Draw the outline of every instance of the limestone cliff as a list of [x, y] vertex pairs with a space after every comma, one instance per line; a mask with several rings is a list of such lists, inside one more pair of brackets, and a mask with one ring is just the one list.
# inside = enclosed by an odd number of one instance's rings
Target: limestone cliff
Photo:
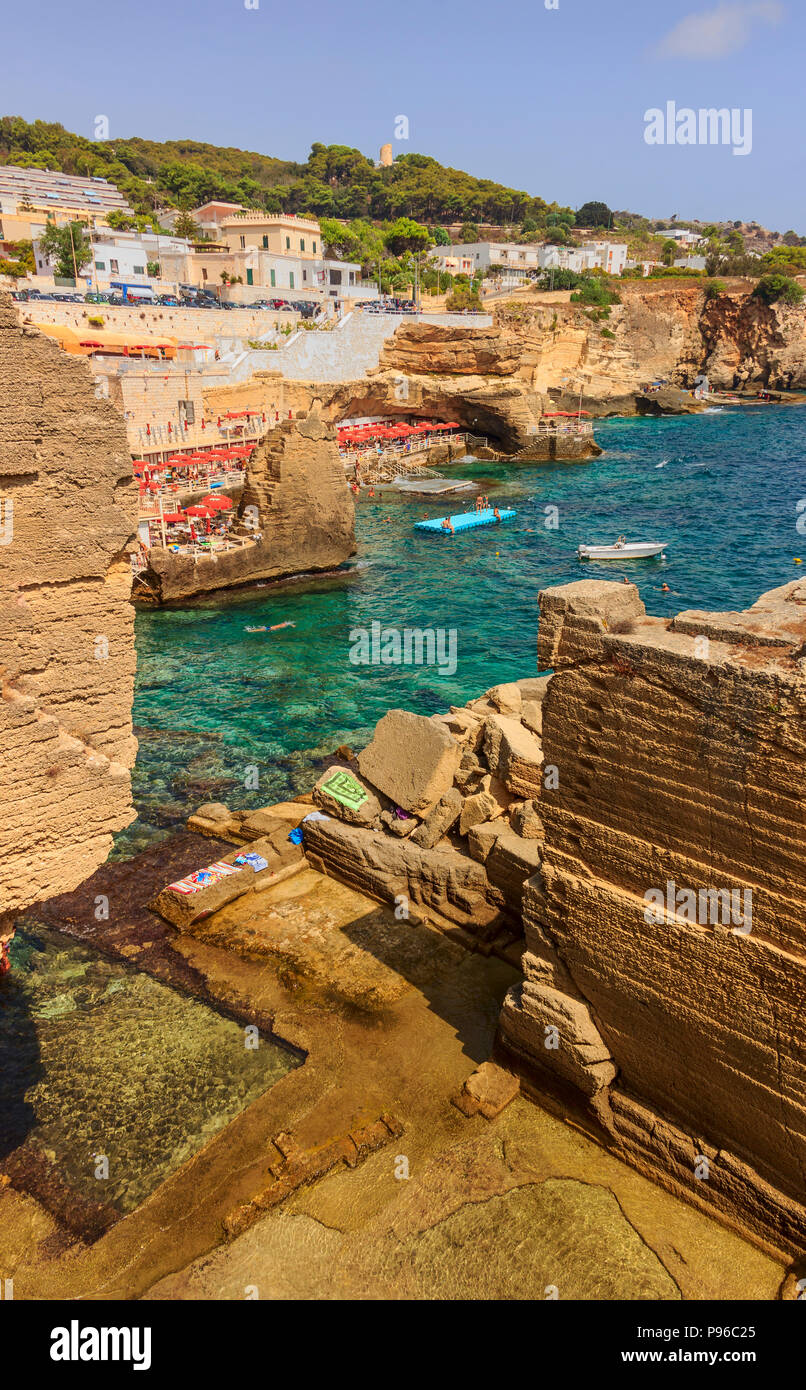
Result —
[[725, 293], [709, 300], [702, 285], [661, 280], [655, 282], [618, 282], [621, 303], [612, 305], [607, 319], [597, 319], [595, 312], [580, 305], [512, 300], [495, 311], [502, 353], [518, 358], [517, 376], [537, 395], [548, 396], [561, 408], [574, 408], [581, 390], [585, 407], [595, 413], [633, 413], [637, 407], [635, 394], [646, 382], [660, 378], [687, 389], [701, 372], [707, 374], [713, 388], [728, 389], [747, 386], [797, 390], [806, 386], [806, 326], [802, 309], [763, 303], [746, 281], [730, 282]]
[[[354, 505], [332, 429], [322, 421], [317, 402], [304, 420], [284, 421], [263, 438], [251, 459], [239, 508], [240, 529], [247, 544], [242, 548], [194, 559], [158, 547], [151, 550], [149, 569], [145, 571], [136, 596], [163, 603], [178, 602], [200, 593], [306, 572], [319, 572], [337, 567], [355, 552]], [[255, 528], [259, 538], [255, 544], [251, 540]]]
[[806, 1049], [803, 1038], [803, 1001], [806, 996], [806, 834], [804, 796], [806, 757], [806, 582], [796, 582], [768, 593], [744, 613], [683, 613], [670, 622], [647, 616], [634, 587], [585, 580], [543, 592], [537, 665], [554, 670], [541, 711], [545, 779], [538, 806], [545, 833], [540, 867], [524, 892], [525, 982], [509, 995], [502, 1016], [503, 1041], [534, 1077], [575, 1087], [620, 1152], [652, 1177], [731, 1217], [780, 1250], [797, 1253], [806, 1245]]
[[113, 833], [133, 820], [130, 774], [136, 751], [131, 722], [134, 673], [133, 610], [129, 602], [131, 572], [127, 547], [136, 526], [137, 496], [123, 421], [104, 398], [97, 399], [88, 363], [65, 356], [53, 341], [20, 325], [11, 300], [0, 294], [0, 599], [3, 619], [0, 628], [0, 885], [0, 922], [43, 898], [75, 887], [107, 857]]

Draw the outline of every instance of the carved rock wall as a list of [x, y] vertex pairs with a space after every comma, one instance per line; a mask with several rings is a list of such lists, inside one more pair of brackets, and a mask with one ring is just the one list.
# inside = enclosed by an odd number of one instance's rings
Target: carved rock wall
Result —
[[12, 301], [0, 294], [0, 605], [0, 683], [0, 921], [53, 894], [73, 889], [107, 857], [114, 833], [134, 819], [129, 773], [137, 751], [131, 721], [135, 661], [128, 545], [136, 525], [137, 499], [124, 423], [106, 399], [97, 399], [88, 363], [66, 356], [50, 338], [20, 326]]
[[[544, 766], [557, 772], [538, 803], [545, 830], [541, 869], [528, 885], [524, 902], [524, 983], [509, 994], [502, 1016], [502, 1040], [536, 1076], [574, 1085], [620, 1151], [650, 1176], [723, 1213], [781, 1251], [798, 1252], [806, 1246], [806, 1049], [803, 1032], [806, 956], [806, 582], [796, 582], [765, 595], [745, 613], [683, 613], [671, 622], [647, 617], [635, 588], [586, 580], [542, 593], [538, 667], [554, 669], [541, 711]], [[694, 916], [679, 891], [736, 890], [751, 907], [751, 921], [725, 916], [723, 901], [697, 900]], [[659, 889], [668, 904], [657, 915], [644, 897]]]

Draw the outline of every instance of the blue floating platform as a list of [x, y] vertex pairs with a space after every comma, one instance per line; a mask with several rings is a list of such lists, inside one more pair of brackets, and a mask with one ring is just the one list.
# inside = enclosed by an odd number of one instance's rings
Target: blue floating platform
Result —
[[[449, 518], [456, 532], [477, 527], [498, 524], [493, 509], [489, 508], [481, 511], [472, 511], [451, 515]], [[443, 516], [432, 519], [424, 520], [414, 523], [416, 529], [450, 535], [450, 531], [444, 530], [442, 526]], [[516, 516], [516, 511], [513, 509], [499, 508], [500, 522], [508, 521]]]

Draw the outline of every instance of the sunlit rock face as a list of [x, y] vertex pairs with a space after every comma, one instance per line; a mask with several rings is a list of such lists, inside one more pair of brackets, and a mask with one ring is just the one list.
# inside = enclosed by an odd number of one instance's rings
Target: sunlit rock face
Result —
[[153, 549], [141, 596], [165, 603], [179, 602], [196, 594], [301, 573], [326, 571], [339, 566], [355, 552], [354, 504], [336, 442], [335, 431], [321, 419], [317, 401], [304, 419], [283, 421], [259, 443], [249, 464], [236, 527], [250, 543], [240, 549], [194, 559], [159, 548]]
[[33, 903], [76, 886], [106, 859], [114, 833], [134, 819], [129, 775], [136, 753], [131, 717], [135, 663], [129, 544], [136, 525], [138, 504], [124, 422], [96, 387], [87, 362], [66, 356], [51, 339], [20, 325], [11, 300], [0, 294], [0, 604], [0, 681], [0, 923]]
[[798, 1251], [806, 1239], [803, 1174], [806, 1169], [806, 1050], [803, 1043], [802, 1002], [806, 988], [806, 582], [794, 582], [764, 595], [746, 613], [682, 613], [671, 622], [647, 616], [635, 587], [585, 580], [542, 592], [538, 666], [553, 671], [541, 712], [544, 783], [538, 803], [545, 834], [541, 866], [524, 891], [524, 984], [509, 993], [502, 1016], [502, 1040], [539, 1082], [576, 1088], [619, 1150], [655, 1179], [717, 1209], [779, 1250]]

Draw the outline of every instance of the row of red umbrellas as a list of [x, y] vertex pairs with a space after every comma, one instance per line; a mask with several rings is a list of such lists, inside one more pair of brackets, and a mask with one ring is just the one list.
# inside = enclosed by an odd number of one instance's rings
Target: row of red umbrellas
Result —
[[167, 460], [158, 462], [145, 460], [133, 460], [133, 466], [135, 474], [141, 473], [145, 469], [151, 470], [180, 467], [189, 465], [194, 466], [211, 462], [234, 461], [242, 461], [248, 458], [252, 452], [254, 446], [235, 446], [225, 449], [219, 449], [197, 453], [170, 456]]
[[459, 427], [459, 422], [428, 423], [424, 422], [414, 426], [405, 424], [391, 425], [369, 425], [357, 427], [339, 426], [340, 442], [346, 443], [367, 441], [372, 438], [404, 438], [414, 435], [440, 431]]
[[210, 495], [197, 504], [192, 505], [185, 509], [184, 513], [180, 511], [164, 514], [165, 522], [176, 523], [182, 522], [188, 517], [210, 519], [220, 512], [230, 510], [233, 505], [232, 501], [229, 497], [222, 495]]

